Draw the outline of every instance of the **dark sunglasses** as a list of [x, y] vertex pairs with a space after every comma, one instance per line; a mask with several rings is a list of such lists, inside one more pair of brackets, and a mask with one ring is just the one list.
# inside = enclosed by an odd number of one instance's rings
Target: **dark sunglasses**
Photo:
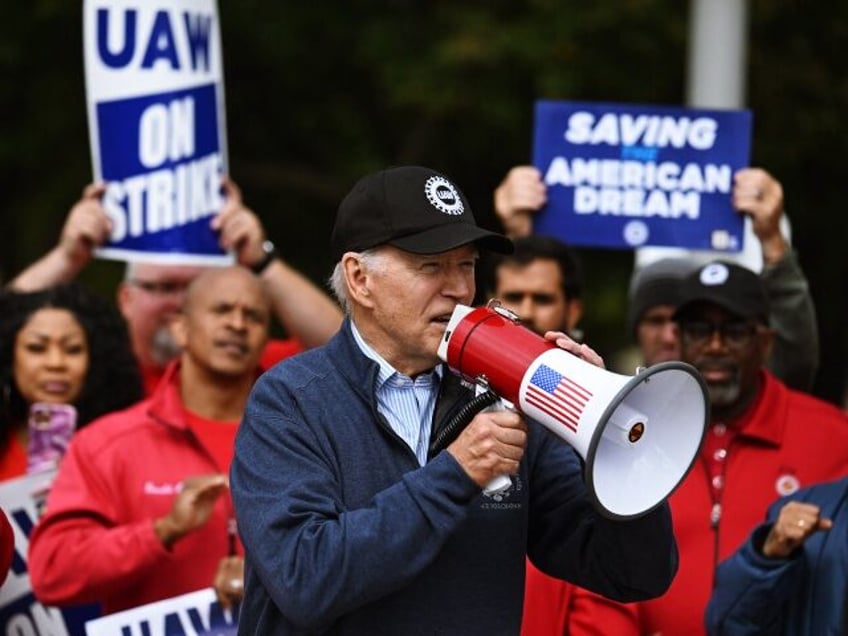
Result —
[[729, 348], [739, 349], [748, 345], [759, 328], [758, 325], [743, 321], [733, 321], [721, 323], [714, 323], [706, 321], [686, 321], [679, 324], [681, 335], [687, 343], [698, 346], [703, 345], [712, 340], [714, 334], [718, 332], [723, 343]]

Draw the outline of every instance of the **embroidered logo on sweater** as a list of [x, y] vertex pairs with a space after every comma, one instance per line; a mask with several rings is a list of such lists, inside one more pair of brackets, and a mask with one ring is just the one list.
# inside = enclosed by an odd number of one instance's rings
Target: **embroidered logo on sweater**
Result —
[[519, 509], [523, 507], [521, 493], [523, 489], [523, 483], [519, 475], [509, 475], [511, 486], [501, 491], [491, 493], [483, 492], [481, 506], [482, 509]]
[[153, 495], [166, 496], [178, 494], [182, 488], [182, 482], [172, 483], [155, 483], [149, 480], [144, 482], [143, 489], [143, 493], [147, 495]]

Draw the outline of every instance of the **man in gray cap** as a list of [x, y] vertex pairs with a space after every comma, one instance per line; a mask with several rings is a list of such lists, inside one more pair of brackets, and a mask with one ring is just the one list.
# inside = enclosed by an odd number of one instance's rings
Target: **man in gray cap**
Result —
[[661, 362], [679, 360], [680, 350], [677, 329], [672, 317], [679, 302], [681, 280], [695, 268], [695, 264], [690, 258], [675, 258], [660, 259], [635, 271], [631, 278], [628, 291], [627, 326], [628, 330], [638, 346], [643, 363], [647, 366]]
[[[470, 402], [474, 392], [439, 362], [437, 350], [455, 306], [473, 302], [475, 262], [480, 248], [506, 253], [513, 246], [507, 238], [478, 227], [465, 197], [447, 177], [427, 168], [412, 166], [383, 170], [360, 179], [339, 207], [331, 243], [338, 261], [331, 281], [348, 317], [330, 343], [285, 361], [261, 377], [250, 399], [236, 444], [230, 480], [239, 528], [246, 550], [246, 591], [240, 615], [241, 634], [517, 634], [520, 630], [526, 555], [546, 572], [626, 602], [656, 596], [668, 588], [676, 570], [676, 548], [666, 503], [636, 520], [616, 521], [600, 516], [590, 504], [579, 457], [572, 448], [513, 411], [479, 412], [446, 448], [431, 447], [448, 420]], [[560, 333], [550, 333], [553, 342], [593, 364], [601, 364], [597, 354]], [[483, 489], [495, 476], [509, 476], [510, 488], [496, 494]]]

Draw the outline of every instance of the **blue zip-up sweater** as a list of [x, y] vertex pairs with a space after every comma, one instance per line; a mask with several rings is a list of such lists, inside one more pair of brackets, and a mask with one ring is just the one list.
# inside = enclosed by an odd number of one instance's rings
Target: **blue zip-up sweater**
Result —
[[[709, 634], [732, 636], [738, 635], [835, 636], [848, 633], [848, 618], [844, 615], [848, 592], [848, 477], [803, 489], [774, 503], [768, 510], [768, 521], [754, 530], [748, 541], [718, 567], [715, 588], [706, 612], [707, 629]], [[791, 499], [819, 505], [821, 516], [833, 520], [833, 526], [829, 531], [813, 533], [788, 559], [771, 559], [763, 556], [760, 550], [768, 533], [784, 505]]]
[[[378, 366], [359, 351], [347, 322], [327, 345], [290, 358], [265, 373], [253, 389], [237, 439], [230, 484], [246, 555], [246, 595], [240, 611], [240, 634], [424, 634], [491, 635], [519, 633], [523, 597], [525, 553], [543, 570], [625, 602], [660, 595], [669, 585], [677, 568], [677, 554], [667, 505], [638, 520], [617, 523], [598, 516], [588, 501], [578, 454], [536, 424], [531, 424], [526, 453], [510, 490], [501, 495], [485, 496], [448, 452], [442, 450], [422, 468], [413, 453], [378, 412], [374, 389]], [[445, 374], [436, 411], [436, 429], [473, 395], [450, 373]]]

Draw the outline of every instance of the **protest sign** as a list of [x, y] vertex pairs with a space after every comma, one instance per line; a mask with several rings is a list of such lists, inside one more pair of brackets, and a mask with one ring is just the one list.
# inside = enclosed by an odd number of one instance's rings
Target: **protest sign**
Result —
[[86, 625], [86, 636], [235, 636], [237, 632], [237, 612], [225, 611], [218, 602], [212, 589], [208, 588], [198, 591], [120, 612], [90, 621]]
[[97, 251], [98, 256], [123, 260], [211, 264], [233, 262], [220, 248], [209, 221], [222, 207], [221, 178], [227, 168], [222, 53], [216, 0], [85, 0], [83, 9], [85, 74], [91, 150], [94, 180], [108, 183], [102, 203], [114, 227], [108, 243]]
[[533, 164], [541, 171], [548, 193], [548, 203], [536, 217], [535, 232], [557, 236], [573, 245], [615, 248], [631, 248], [653, 245], [734, 252], [743, 248], [743, 219], [730, 205], [734, 171], [749, 165], [751, 136], [751, 112], [544, 100], [536, 103]]
[[0, 505], [7, 514], [15, 535], [15, 552], [10, 571], [0, 590], [0, 634], [43, 636], [81, 636], [84, 632], [85, 621], [97, 616], [99, 611], [97, 606], [79, 606], [63, 610], [45, 606], [37, 601], [32, 591], [26, 563], [30, 535], [39, 516], [49, 488], [55, 476], [55, 469], [0, 483]]

